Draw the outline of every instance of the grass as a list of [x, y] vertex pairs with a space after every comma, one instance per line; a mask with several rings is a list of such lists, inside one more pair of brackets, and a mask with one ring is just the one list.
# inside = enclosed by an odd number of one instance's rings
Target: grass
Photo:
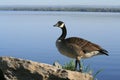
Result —
[[102, 69], [98, 70], [93, 76], [93, 80], [97, 80], [96, 76], [101, 72], [104, 70]]
[[[94, 71], [93, 70], [90, 65], [90, 64], [86, 66], [85, 65], [83, 60], [81, 60], [82, 70], [83, 68], [82, 72], [84, 73], [87, 73], [91, 75], [93, 75], [93, 80], [97, 80], [97, 78], [96, 78], [99, 73], [103, 71], [103, 69], [99, 69], [98, 71], [93, 74]], [[66, 63], [61, 67], [64, 69], [70, 70], [74, 71], [75, 65], [75, 64], [74, 60], [70, 60], [70, 61]]]
[[69, 70], [74, 71], [75, 65], [74, 60], [70, 60], [72, 61], [66, 63], [61, 67], [64, 69], [65, 69]]

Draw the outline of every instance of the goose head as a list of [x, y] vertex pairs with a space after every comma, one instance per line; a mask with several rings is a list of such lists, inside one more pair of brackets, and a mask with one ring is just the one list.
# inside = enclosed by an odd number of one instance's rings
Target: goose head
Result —
[[52, 26], [56, 27], [63, 28], [65, 27], [65, 23], [63, 21], [59, 21], [54, 25]]

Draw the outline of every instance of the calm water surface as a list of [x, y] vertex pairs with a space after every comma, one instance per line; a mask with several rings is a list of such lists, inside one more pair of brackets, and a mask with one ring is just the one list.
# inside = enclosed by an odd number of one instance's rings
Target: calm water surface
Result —
[[61, 64], [65, 64], [62, 62], [68, 62], [70, 59], [66, 57], [61, 55], [57, 50], [55, 46], [55, 42], [61, 33], [61, 30], [52, 26], [59, 20], [61, 20], [65, 22], [67, 27], [68, 32], [67, 37], [74, 36], [84, 38], [100, 45], [104, 48], [109, 51], [109, 56], [99, 56], [84, 60], [84, 61], [86, 65], [90, 64], [92, 68], [93, 68], [95, 72], [100, 69], [105, 69], [97, 76], [98, 80], [119, 80], [120, 78], [120, 42], [119, 44], [120, 39], [119, 34], [120, 36], [120, 13], [97, 13], [71, 12], [23, 12], [15, 11], [17, 12], [7, 11], [1, 11], [0, 14], [0, 56], [11, 56], [24, 59], [29, 59], [34, 61], [43, 62], [51, 64], [55, 61], [59, 61]]

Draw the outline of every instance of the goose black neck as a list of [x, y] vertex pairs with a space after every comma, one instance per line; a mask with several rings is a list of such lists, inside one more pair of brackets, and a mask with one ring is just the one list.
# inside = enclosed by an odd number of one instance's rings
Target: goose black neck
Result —
[[60, 29], [62, 29], [62, 33], [60, 37], [59, 36], [58, 40], [62, 40], [65, 39], [66, 35], [67, 35], [67, 31], [65, 26], [65, 24], [63, 28]]

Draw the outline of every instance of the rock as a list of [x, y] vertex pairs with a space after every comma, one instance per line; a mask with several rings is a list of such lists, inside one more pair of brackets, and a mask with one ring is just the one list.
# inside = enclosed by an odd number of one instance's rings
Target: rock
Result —
[[0, 80], [6, 80], [4, 76], [3, 72], [0, 68]]
[[56, 60], [53, 64], [53, 66], [57, 67], [58, 68], [62, 69], [62, 67]]
[[2, 74], [3, 76], [2, 77], [3, 79], [0, 78], [0, 80], [6, 80], [4, 79], [9, 80], [93, 80], [92, 76], [86, 73], [83, 73], [75, 71], [71, 71], [63, 69], [58, 68], [48, 64], [40, 63], [27, 60], [19, 59], [11, 57], [0, 57], [0, 75]]

